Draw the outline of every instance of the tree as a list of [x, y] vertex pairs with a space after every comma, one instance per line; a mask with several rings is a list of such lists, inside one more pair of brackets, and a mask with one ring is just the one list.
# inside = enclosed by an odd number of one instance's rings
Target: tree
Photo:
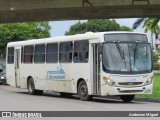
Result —
[[51, 28], [48, 23], [49, 22], [33, 22], [29, 23], [18, 23], [10, 24], [12, 23], [5, 24], [1, 24], [0, 27], [0, 49], [1, 53], [4, 53], [5, 52], [5, 48], [8, 42], [16, 41], [20, 41], [24, 40], [33, 39], [43, 38], [50, 37], [50, 35], [49, 31]]
[[160, 20], [160, 18], [140, 18], [136, 20], [133, 25], [133, 29], [137, 29], [142, 23], [144, 23], [143, 26], [144, 26], [149, 22], [153, 23], [151, 24], [151, 28], [155, 28], [158, 24]]
[[156, 70], [160, 70], [160, 63], [158, 63], [159, 57], [159, 55], [153, 52], [152, 51], [153, 64], [153, 69]]
[[131, 31], [131, 28], [130, 28], [126, 26], [121, 26], [120, 32], [121, 31]]
[[160, 32], [160, 28], [158, 24], [160, 20], [160, 18], [140, 18], [136, 20], [133, 25], [133, 29], [136, 29], [143, 24], [143, 26], [141, 27], [145, 28], [144, 32], [151, 31], [151, 44], [153, 49], [153, 34], [157, 34], [156, 35]]
[[67, 31], [66, 30], [65, 35], [71, 35], [83, 33], [87, 32], [86, 26], [87, 27], [86, 23], [82, 23], [78, 22], [76, 24], [72, 25], [69, 29], [69, 31]]
[[75, 24], [70, 27], [69, 31], [66, 31], [65, 35], [72, 35], [82, 33], [89, 32], [89, 31], [93, 32], [97, 32], [112, 31], [131, 31], [131, 29], [130, 28], [125, 26], [121, 26], [117, 23], [116, 22], [115, 20], [105, 19], [95, 19], [93, 20], [88, 20], [87, 22], [83, 23], [78, 22], [78, 23]]

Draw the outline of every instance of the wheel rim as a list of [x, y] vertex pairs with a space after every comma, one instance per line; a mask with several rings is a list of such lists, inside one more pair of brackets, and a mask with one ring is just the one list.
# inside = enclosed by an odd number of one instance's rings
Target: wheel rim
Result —
[[82, 85], [80, 88], [80, 93], [82, 96], [86, 96], [88, 94], [87, 87], [86, 85]]

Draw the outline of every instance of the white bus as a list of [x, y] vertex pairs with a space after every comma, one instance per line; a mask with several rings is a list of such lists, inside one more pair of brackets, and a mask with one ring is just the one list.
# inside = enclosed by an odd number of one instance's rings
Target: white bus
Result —
[[135, 94], [151, 94], [152, 92], [153, 81], [152, 60], [152, 54], [150, 45], [147, 38], [146, 34], [130, 32], [103, 32], [95, 33], [89, 32], [89, 33], [60, 37], [42, 39], [38, 39], [16, 42], [8, 43], [7, 48], [6, 71], [7, 79], [7, 83], [12, 86], [22, 88], [28, 88], [29, 94], [37, 94], [39, 95], [43, 93], [43, 91], [51, 91], [58, 92], [62, 95], [78, 94], [81, 100], [90, 100], [94, 96], [109, 96], [116, 95], [120, 96], [122, 100], [126, 102], [130, 102], [134, 98]]

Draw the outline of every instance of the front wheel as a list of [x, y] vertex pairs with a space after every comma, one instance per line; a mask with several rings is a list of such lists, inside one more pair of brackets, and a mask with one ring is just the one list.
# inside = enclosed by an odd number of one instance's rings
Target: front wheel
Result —
[[80, 100], [87, 101], [88, 100], [92, 100], [92, 96], [90, 95], [88, 95], [88, 90], [87, 85], [85, 81], [81, 81], [78, 86], [78, 94], [80, 98]]
[[130, 102], [134, 99], [135, 95], [120, 95], [120, 98], [125, 102]]

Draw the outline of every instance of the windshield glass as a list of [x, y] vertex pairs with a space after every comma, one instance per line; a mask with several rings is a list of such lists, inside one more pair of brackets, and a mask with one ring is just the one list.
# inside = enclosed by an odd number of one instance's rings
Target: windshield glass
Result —
[[151, 54], [150, 44], [146, 43], [105, 43], [103, 49], [103, 67], [104, 71], [108, 72], [117, 73], [132, 73], [130, 72], [138, 73], [142, 73], [151, 72], [152, 69]]

